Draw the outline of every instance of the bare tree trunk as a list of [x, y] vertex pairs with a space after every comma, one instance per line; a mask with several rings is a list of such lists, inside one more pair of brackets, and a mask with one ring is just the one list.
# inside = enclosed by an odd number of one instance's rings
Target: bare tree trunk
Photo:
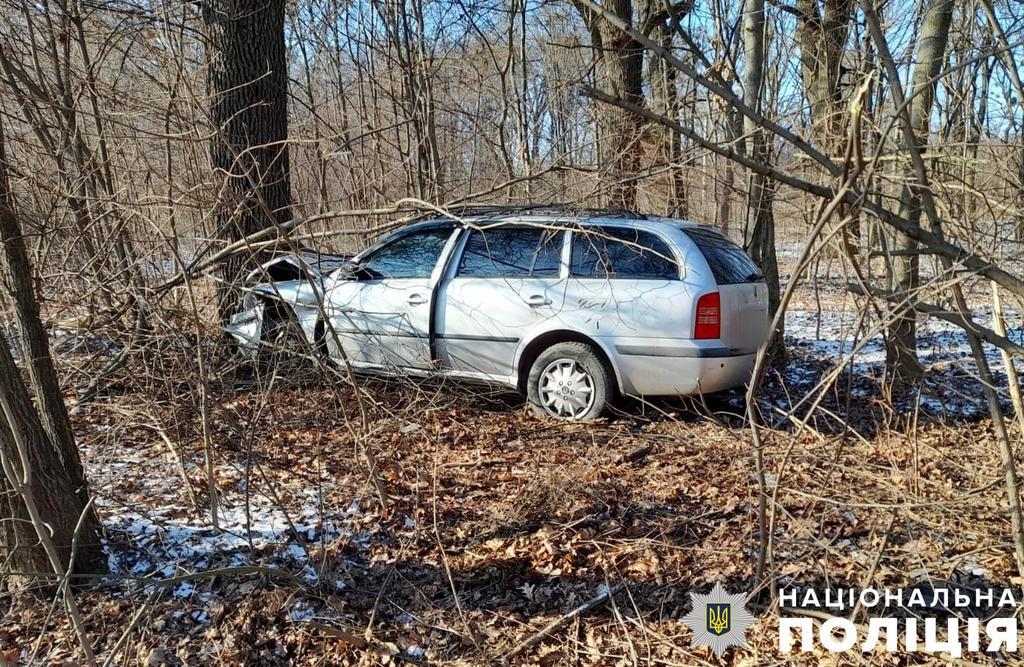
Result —
[[[935, 95], [935, 80], [943, 64], [954, 4], [953, 0], [930, 0], [926, 8], [919, 40], [910, 98], [907, 109], [912, 129], [918, 145], [927, 145], [930, 118]], [[886, 363], [889, 375], [896, 382], [912, 381], [919, 377], [922, 371], [917, 355], [916, 344], [916, 313], [912, 310], [894, 319], [888, 330]], [[892, 283], [896, 292], [912, 300], [919, 283], [919, 258], [917, 242], [904, 235], [897, 235], [892, 262]], [[921, 215], [921, 194], [916, 186], [914, 176], [908, 169], [900, 195], [899, 216], [919, 226]]]
[[[5, 459], [14, 463], [14, 468], [31, 499], [24, 499], [10, 492], [13, 486], [5, 474], [1, 485], [4, 496], [0, 534], [3, 540], [4, 556], [13, 572], [39, 573], [52, 571], [52, 565], [29, 514], [26, 502], [34, 502], [64, 569], [70, 568], [80, 572], [103, 572], [106, 568], [99, 538], [99, 523], [92, 508], [88, 503], [88, 490], [80, 473], [80, 464], [76, 451], [73, 463], [69, 462], [66, 453], [50, 440], [9, 350], [7, 338], [0, 333], [0, 398], [9, 414], [0, 419], [0, 443]], [[24, 448], [18, 448], [11, 424], [18, 426]], [[23, 588], [28, 580], [19, 580], [13, 584]], [[72, 544], [76, 555], [72, 563]]]
[[846, 115], [842, 107], [843, 95], [841, 83], [842, 64], [853, 8], [853, 0], [825, 0], [821, 11], [817, 0], [798, 0], [796, 6], [799, 16], [796, 32], [796, 37], [801, 49], [801, 75], [810, 107], [815, 137], [825, 153], [833, 157], [845, 138]]
[[[641, 121], [636, 115], [617, 107], [607, 105], [602, 107], [599, 128], [601, 138], [598, 158], [600, 170], [607, 189], [607, 205], [613, 208], [632, 209], [636, 207], [637, 191], [636, 177], [639, 164]], [[644, 106], [643, 77], [643, 47], [628, 34], [595, 13], [586, 5], [578, 3], [577, 7], [589, 27], [603, 72], [607, 94], [638, 106]], [[605, 10], [626, 23], [633, 23], [633, 6], [631, 0], [609, 0], [604, 6]]]
[[[2, 125], [0, 125], [0, 209], [0, 241], [3, 245], [4, 286], [14, 301], [19, 329], [19, 338], [30, 379], [38, 399], [43, 419], [43, 425], [52, 442], [73, 444], [74, 440], [64, 401], [50, 353], [47, 335], [41, 323], [34, 282], [22, 233], [14, 213], [14, 204], [6, 176], [6, 154]], [[77, 449], [70, 457], [72, 464], [78, 465]]]
[[[686, 187], [680, 162], [682, 158], [682, 144], [680, 135], [670, 128], [654, 125], [648, 130], [654, 137], [653, 148], [656, 164], [665, 166], [668, 170], [663, 178], [665, 194], [663, 211], [666, 215], [684, 217], [688, 215], [688, 205]], [[680, 106], [676, 70], [663, 59], [654, 54], [648, 54], [647, 76], [651, 93], [651, 106], [655, 112], [669, 118], [679, 119]], [[671, 49], [674, 35], [672, 26], [662, 23], [653, 28], [652, 37], [666, 49]]]
[[[848, 113], [844, 107], [843, 63], [853, 14], [854, 0], [797, 0], [798, 18], [795, 35], [800, 46], [801, 60], [801, 79], [809, 105], [814, 138], [824, 153], [837, 161], [845, 143]], [[843, 238], [849, 257], [854, 258], [858, 252], [860, 235], [859, 223], [855, 222], [844, 228]]]
[[[5, 480], [0, 486], [6, 492], [3, 519], [0, 523], [7, 557], [16, 571], [45, 572], [51, 569], [50, 560], [30, 520], [26, 503], [34, 502], [40, 516], [47, 526], [63, 567], [94, 572], [105, 571], [105, 563], [99, 541], [99, 522], [89, 503], [89, 492], [49, 349], [47, 336], [40, 320], [30, 264], [18, 221], [11, 206], [12, 200], [6, 175], [6, 161], [2, 132], [0, 127], [0, 240], [3, 244], [3, 284], [14, 304], [23, 356], [38, 407], [38, 411], [13, 359], [7, 339], [0, 332], [0, 397], [7, 419], [0, 419], [0, 443], [6, 460], [17, 463], [18, 481]], [[32, 497], [23, 500], [9, 492], [22, 485]], [[11, 425], [19, 427], [23, 447], [18, 447]], [[76, 558], [72, 564], [71, 544], [75, 538], [78, 526]]]
[[[775, 224], [773, 211], [774, 185], [770, 178], [762, 174], [751, 172], [749, 176], [748, 219], [749, 238], [744, 239], [748, 252], [764, 274], [768, 287], [770, 312], [774, 315], [780, 304], [780, 285], [775, 243]], [[765, 17], [764, 0], [745, 0], [743, 14], [743, 29], [745, 60], [743, 87], [743, 102], [750, 108], [762, 113], [765, 49]], [[753, 159], [765, 164], [771, 164], [772, 159], [771, 150], [764, 130], [747, 117], [744, 123], [744, 133], [747, 137], [748, 153]], [[771, 356], [776, 357], [783, 349], [782, 321], [780, 319], [780, 329], [775, 337]]]
[[[216, 127], [210, 142], [212, 166], [226, 178], [216, 212], [218, 235], [227, 242], [236, 241], [252, 233], [289, 219], [291, 200], [288, 157], [287, 78], [284, 37], [285, 0], [205, 0], [202, 7], [207, 33], [208, 90], [212, 120]], [[234, 310], [240, 295], [235, 284], [252, 258], [237, 253], [224, 263], [218, 293], [218, 307], [223, 320]]]

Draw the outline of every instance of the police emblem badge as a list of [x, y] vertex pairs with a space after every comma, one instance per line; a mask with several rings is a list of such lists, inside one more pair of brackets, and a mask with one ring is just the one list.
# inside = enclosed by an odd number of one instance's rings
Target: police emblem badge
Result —
[[729, 594], [720, 583], [717, 583], [708, 595], [690, 593], [691, 609], [683, 620], [693, 633], [692, 647], [709, 646], [717, 657], [721, 657], [730, 646], [747, 647], [745, 632], [754, 622], [754, 617], [745, 609], [746, 596], [742, 594]]

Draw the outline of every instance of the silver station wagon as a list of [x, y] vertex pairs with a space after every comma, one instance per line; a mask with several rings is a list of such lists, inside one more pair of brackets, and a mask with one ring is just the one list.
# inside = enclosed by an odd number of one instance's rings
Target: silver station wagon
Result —
[[618, 395], [637, 396], [689, 395], [715, 392], [741, 385], [749, 379], [757, 349], [766, 338], [769, 323], [766, 285], [755, 264], [742, 250], [716, 230], [680, 220], [601, 211], [573, 214], [493, 213], [421, 222], [400, 229], [351, 259], [305, 254], [282, 257], [254, 272], [243, 311], [235, 315], [228, 329], [242, 348], [254, 352], [297, 337], [335, 361], [361, 372], [423, 376], [441, 376], [498, 383], [523, 391], [535, 412], [562, 419], [583, 420], [599, 417]]

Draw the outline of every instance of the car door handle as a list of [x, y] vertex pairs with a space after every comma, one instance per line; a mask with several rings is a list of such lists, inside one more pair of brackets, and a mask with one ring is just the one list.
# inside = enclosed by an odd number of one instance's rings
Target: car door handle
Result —
[[527, 303], [532, 307], [537, 307], [551, 305], [552, 301], [548, 298], [543, 295], [539, 294], [535, 294], [527, 298]]
[[427, 299], [420, 294], [416, 293], [411, 295], [407, 299], [407, 303], [410, 305], [421, 305], [427, 303]]

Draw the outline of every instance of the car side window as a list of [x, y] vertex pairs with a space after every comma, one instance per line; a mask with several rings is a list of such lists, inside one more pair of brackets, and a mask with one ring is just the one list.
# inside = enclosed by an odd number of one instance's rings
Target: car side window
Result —
[[374, 278], [425, 278], [430, 276], [452, 231], [450, 227], [426, 229], [403, 235], [379, 248], [360, 262], [360, 268]]
[[617, 228], [597, 228], [575, 231], [573, 235], [570, 272], [573, 277], [592, 278], [675, 279], [679, 274], [672, 252], [664, 241], [652, 233], [640, 230]]
[[559, 230], [550, 230], [538, 227], [501, 227], [485, 230], [472, 230], [466, 242], [459, 265], [457, 275], [463, 277], [557, 277], [559, 273], [563, 233]]

